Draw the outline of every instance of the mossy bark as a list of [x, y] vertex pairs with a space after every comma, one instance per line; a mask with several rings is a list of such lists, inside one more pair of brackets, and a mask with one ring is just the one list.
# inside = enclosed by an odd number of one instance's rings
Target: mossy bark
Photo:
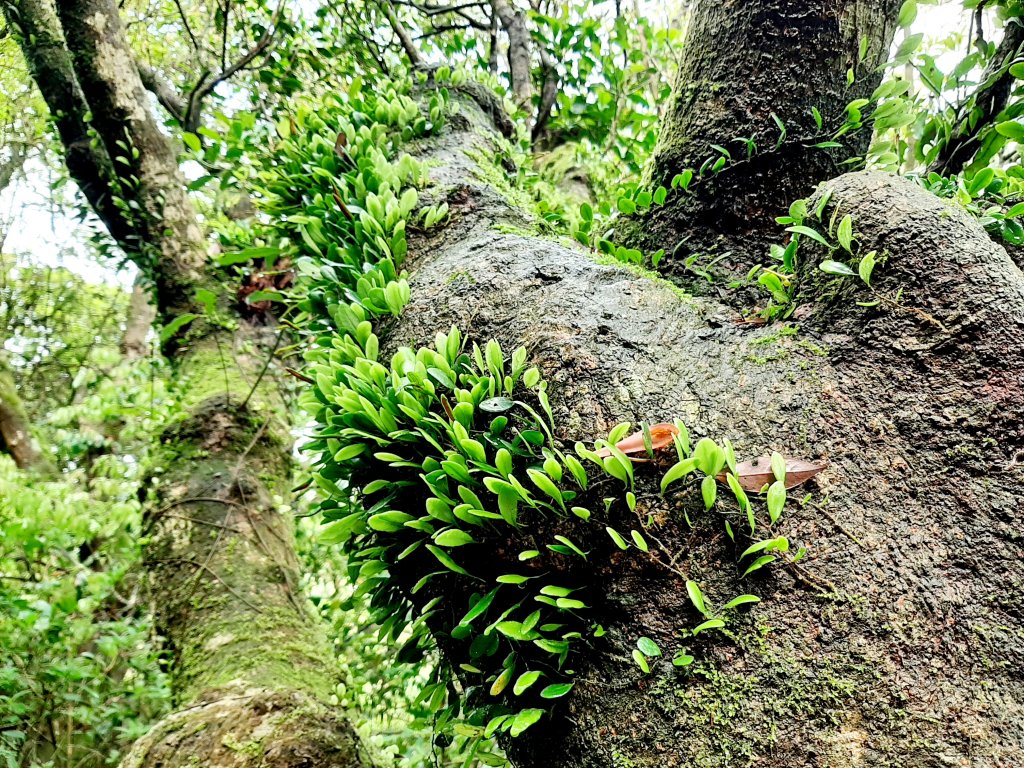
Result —
[[124, 768], [187, 766], [250, 766], [290, 768], [309, 765], [351, 768], [362, 764], [355, 734], [341, 711], [330, 703], [338, 673], [322, 629], [299, 588], [292, 524], [286, 508], [291, 467], [288, 407], [271, 377], [259, 377], [270, 348], [267, 331], [243, 328], [238, 332], [207, 336], [182, 346], [176, 361], [176, 384], [184, 398], [185, 416], [165, 428], [154, 464], [154, 497], [146, 519], [146, 575], [156, 623], [171, 653], [174, 692], [181, 709], [157, 725], [122, 764]]
[[[849, 133], [839, 139], [842, 146], [828, 149], [813, 146], [829, 140], [846, 119], [846, 105], [856, 99], [869, 97], [880, 81], [896, 27], [899, 0], [699, 0], [689, 25], [671, 102], [662, 124], [659, 141], [645, 174], [647, 187], [670, 186], [673, 177], [688, 168], [697, 171], [721, 154], [713, 145], [724, 147], [731, 155], [720, 172], [714, 173], [707, 164], [703, 177], [695, 178], [689, 192], [672, 192], [667, 203], [634, 220], [622, 220], [617, 228], [621, 238], [649, 251], [664, 248], [669, 255], [660, 267], [675, 278], [687, 281], [686, 258], [696, 254], [703, 263], [724, 256], [717, 268], [741, 276], [761, 259], [775, 233], [774, 218], [785, 212], [792, 201], [808, 196], [818, 182], [843, 173], [842, 161], [865, 153], [870, 137], [870, 129]], [[811, 107], [821, 114], [824, 126], [817, 128]], [[862, 40], [867, 44], [864, 59], [860, 58]], [[783, 137], [775, 117], [786, 127]], [[748, 155], [747, 139], [755, 146]], [[847, 72], [856, 78], [850, 85]]]
[[[558, 438], [567, 442], [600, 438], [618, 420], [657, 422], [681, 417], [694, 435], [731, 439], [741, 459], [774, 451], [827, 462], [829, 468], [791, 498], [812, 494], [809, 504], [792, 503], [772, 532], [809, 551], [799, 568], [775, 564], [743, 579], [739, 556], [748, 541], [732, 543], [698, 499], [662, 500], [653, 466], [637, 464], [639, 516], [611, 521], [625, 531], [653, 515], [650, 531], [677, 559], [678, 573], [662, 567], [635, 548], [623, 553], [578, 521], [534, 521], [526, 532], [542, 547], [554, 532], [567, 533], [588, 551], [583, 599], [595, 607], [590, 617], [608, 630], [572, 662], [579, 682], [551, 715], [506, 745], [519, 768], [699, 767], [1014, 766], [1024, 752], [1024, 623], [1017, 487], [1024, 477], [1024, 358], [1015, 342], [1024, 330], [1024, 276], [973, 219], [906, 181], [868, 173], [833, 181], [832, 205], [852, 214], [862, 246], [886, 254], [875, 274], [875, 289], [889, 296], [904, 291], [896, 305], [858, 306], [872, 295], [854, 280], [820, 282], [812, 269], [804, 276], [803, 325], [751, 328], [726, 304], [684, 295], [672, 285], [595, 262], [580, 248], [501, 231], [529, 220], [490, 185], [471, 159], [497, 155], [482, 115], [466, 105], [453, 128], [425, 153], [454, 212], [450, 226], [412, 245], [412, 302], [387, 334], [391, 345], [423, 343], [453, 323], [477, 340], [497, 338], [507, 350], [524, 343], [550, 382]], [[713, 605], [751, 591], [763, 600], [720, 633], [684, 634], [703, 620], [687, 598], [683, 575], [700, 583]], [[521, 572], [518, 541], [487, 544], [481, 572]], [[664, 653], [645, 676], [629, 657], [640, 636], [654, 638]], [[683, 647], [697, 659], [687, 670], [674, 667], [668, 660]]]
[[37, 469], [46, 467], [46, 461], [35, 442], [24, 405], [19, 395], [11, 372], [4, 357], [0, 353], [0, 450], [9, 454], [20, 469]]

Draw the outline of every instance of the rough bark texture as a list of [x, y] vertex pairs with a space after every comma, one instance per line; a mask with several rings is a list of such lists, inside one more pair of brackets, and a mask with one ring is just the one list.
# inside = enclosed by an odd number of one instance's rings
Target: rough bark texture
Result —
[[[411, 303], [389, 333], [390, 346], [425, 342], [454, 322], [479, 341], [497, 337], [506, 349], [525, 343], [551, 382], [556, 425], [561, 438], [593, 440], [619, 420], [656, 422], [681, 416], [695, 436], [730, 437], [742, 459], [776, 450], [830, 465], [809, 487], [813, 504], [791, 504], [774, 530], [810, 551], [800, 571], [775, 565], [741, 580], [736, 561], [745, 542], [732, 544], [697, 499], [668, 505], [651, 486], [657, 474], [638, 464], [639, 518], [655, 515], [652, 531], [715, 604], [747, 591], [764, 600], [731, 625], [729, 634], [706, 633], [685, 642], [679, 632], [700, 622], [678, 575], [657, 567], [637, 550], [619, 552], [577, 522], [567, 534], [590, 550], [585, 593], [608, 632], [576, 660], [579, 682], [555, 713], [507, 745], [518, 767], [579, 768], [755, 765], [773, 768], [873, 766], [1014, 768], [1024, 753], [1024, 617], [1019, 489], [1024, 467], [1024, 357], [1017, 342], [1024, 330], [1024, 275], [971, 217], [906, 181], [884, 175], [856, 174], [834, 180], [831, 206], [852, 214], [862, 245], [886, 255], [875, 271], [875, 289], [887, 297], [903, 289], [897, 308], [856, 306], [870, 297], [852, 281], [820, 280], [811, 262], [804, 280], [805, 323], [751, 329], [721, 304], [685, 296], [667, 283], [596, 263], [584, 251], [509, 230], [530, 224], [496, 189], [497, 172], [472, 160], [495, 156], [484, 130], [461, 127], [434, 146], [435, 180], [453, 207], [453, 224], [415, 247]], [[655, 639], [668, 659], [683, 644], [698, 660], [688, 672], [661, 661], [644, 677], [628, 657], [642, 634]], [[519, 572], [518, 547], [498, 540], [485, 547], [488, 567]], [[549, 542], [553, 524], [541, 520], [528, 534]]]
[[[864, 155], [871, 133], [865, 130], [843, 136], [843, 148], [821, 149], [810, 146], [828, 140], [845, 121], [847, 103], [870, 95], [879, 83], [896, 26], [899, 0], [703, 0], [697, 3], [688, 28], [672, 101], [664, 119], [660, 139], [645, 175], [648, 187], [669, 186], [673, 177], [687, 168], [699, 170], [707, 159], [720, 156], [712, 143], [726, 148], [733, 157], [720, 172], [694, 181], [689, 194], [677, 193], [640, 220], [620, 224], [619, 232], [638, 247], [669, 252], [661, 269], [679, 277], [685, 275], [685, 258], [692, 254], [705, 254], [704, 262], [731, 252], [718, 266], [742, 275], [759, 260], [774, 229], [774, 217], [785, 211], [793, 200], [807, 196], [818, 182], [840, 174], [844, 158]], [[862, 37], [870, 41], [865, 61], [857, 62]], [[817, 107], [825, 124], [818, 130], [810, 108]], [[772, 115], [783, 121], [787, 135], [779, 145], [780, 131]], [[745, 138], [753, 138], [757, 149], [748, 159]], [[848, 87], [847, 70], [854, 69], [857, 82]]]
[[[288, 412], [279, 392], [265, 381], [253, 391], [269, 347], [255, 333], [244, 332], [194, 344], [179, 360], [177, 382], [187, 399], [187, 417], [165, 429], [159, 458], [155, 510], [147, 515], [146, 570], [157, 626], [173, 654], [173, 681], [177, 700], [186, 707], [159, 723], [122, 763], [123, 768], [191, 766], [313, 767], [350, 768], [361, 764], [357, 739], [343, 712], [328, 703], [338, 676], [323, 633], [299, 588], [291, 520], [279, 510], [291, 476], [290, 435], [279, 414]], [[225, 369], [220, 352], [230, 361]]]

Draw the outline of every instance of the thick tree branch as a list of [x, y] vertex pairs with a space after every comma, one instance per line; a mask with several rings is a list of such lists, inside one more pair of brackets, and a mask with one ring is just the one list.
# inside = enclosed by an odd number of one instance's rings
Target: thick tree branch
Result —
[[93, 123], [110, 157], [118, 159], [113, 165], [122, 185], [138, 205], [132, 221], [140, 235], [137, 240], [120, 243], [155, 286], [159, 309], [164, 316], [176, 316], [195, 309], [194, 292], [206, 260], [205, 245], [195, 212], [189, 200], [174, 151], [151, 114], [146, 93], [125, 36], [123, 23], [113, 0], [75, 0], [60, 3], [59, 12], [80, 84], [87, 95]]
[[528, 105], [532, 97], [533, 90], [532, 85], [531, 50], [529, 34], [526, 26], [524, 13], [512, 7], [508, 0], [491, 0], [492, 10], [499, 19], [509, 39], [508, 60], [513, 91], [517, 104], [522, 107]]
[[382, 8], [393, 31], [398, 38], [411, 64], [414, 68], [418, 68], [422, 66], [422, 58], [419, 52], [404, 26], [398, 18], [393, 6], [390, 0], [384, 0]]
[[104, 146], [92, 139], [90, 124], [86, 120], [90, 110], [76, 76], [59, 21], [49, 0], [0, 0], [0, 9], [10, 25], [14, 29], [32, 75], [48, 107], [64, 149], [65, 162], [69, 172], [90, 205], [116, 240], [121, 244], [137, 242], [136, 229], [115, 203], [113, 191], [118, 185], [112, 162]]
[[168, 113], [180, 124], [184, 122], [186, 104], [178, 93], [149, 65], [137, 59], [136, 63], [141, 80], [146, 90], [153, 94]]

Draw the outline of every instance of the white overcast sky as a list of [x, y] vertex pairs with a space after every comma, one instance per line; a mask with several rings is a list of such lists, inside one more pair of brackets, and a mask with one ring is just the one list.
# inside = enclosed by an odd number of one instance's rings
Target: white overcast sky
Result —
[[[113, 264], [100, 264], [88, 256], [83, 241], [86, 232], [71, 210], [52, 203], [49, 192], [50, 174], [40, 162], [29, 167], [27, 176], [0, 194], [0, 222], [9, 222], [4, 250], [9, 253], [23, 254], [36, 263], [67, 266], [89, 280], [100, 282], [116, 282], [129, 286], [134, 278], [134, 268], [117, 269]], [[967, 30], [967, 19], [959, 0], [946, 0], [938, 5], [921, 5], [913, 31], [925, 33], [928, 38], [938, 39], [957, 28]], [[940, 58], [939, 66], [945, 69], [952, 66], [962, 53]], [[903, 38], [899, 34], [895, 45]]]

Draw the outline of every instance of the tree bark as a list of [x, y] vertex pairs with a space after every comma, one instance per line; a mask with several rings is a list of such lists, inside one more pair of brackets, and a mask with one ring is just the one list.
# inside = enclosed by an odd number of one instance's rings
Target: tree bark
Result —
[[[171, 652], [175, 697], [181, 709], [157, 724], [123, 761], [126, 768], [196, 766], [299, 768], [310, 765], [349, 768], [363, 764], [353, 729], [329, 701], [337, 673], [322, 630], [299, 592], [291, 518], [281, 511], [292, 471], [288, 426], [279, 415], [289, 411], [278, 386], [281, 369], [272, 363], [278, 340], [239, 315], [231, 290], [208, 266], [205, 238], [169, 144], [153, 118], [113, 0], [83, 0], [59, 3], [60, 26], [47, 0], [20, 0], [4, 4], [4, 11], [18, 18], [22, 45], [37, 81], [60, 126], [70, 172], [94, 205], [102, 206], [114, 193], [122, 198], [116, 210], [131, 210], [128, 230], [98, 210], [115, 238], [154, 289], [156, 308], [164, 323], [188, 311], [199, 317], [165, 343], [182, 411], [163, 428], [154, 462], [144, 562], [156, 623]], [[195, 293], [204, 287], [218, 294], [217, 318], [208, 318]], [[96, 129], [102, 143], [87, 142], [88, 162], [79, 163], [79, 138]]]
[[114, 202], [117, 185], [112, 161], [103, 147], [91, 141], [89, 124], [86, 119], [89, 109], [76, 76], [52, 0], [0, 0], [0, 9], [16, 34], [32, 75], [49, 109], [62, 144], [68, 171], [91, 206], [117, 242], [132, 242], [135, 237], [134, 228]]
[[[707, 261], [725, 255], [719, 266], [731, 274], [743, 274], [759, 262], [775, 232], [774, 218], [784, 213], [792, 201], [807, 196], [817, 183], [843, 172], [842, 160], [863, 155], [870, 139], [870, 130], [853, 131], [840, 138], [842, 148], [823, 149], [812, 146], [831, 139], [846, 119], [846, 105], [856, 99], [869, 97], [880, 81], [895, 29], [900, 0], [703, 0], [697, 3], [688, 27], [672, 101], [662, 124], [660, 139], [645, 174], [645, 186], [671, 188], [672, 177], [688, 168], [696, 172], [721, 155], [712, 145], [723, 146], [732, 156], [717, 174], [706, 167], [703, 177], [694, 179], [689, 194], [679, 191], [635, 221], [623, 221], [617, 230], [623, 239], [650, 252], [663, 247], [668, 253], [661, 271], [685, 279], [687, 255], [702, 253]], [[810, 108], [815, 107], [822, 117], [823, 127], [818, 129]], [[869, 41], [865, 59], [859, 60], [861, 40]], [[847, 72], [852, 69], [857, 80], [848, 86]], [[746, 139], [757, 145], [748, 157]], [[785, 125], [784, 137], [773, 115]]]
[[0, 451], [8, 453], [19, 468], [24, 470], [41, 468], [46, 464], [45, 459], [35, 443], [26, 411], [17, 390], [12, 374], [4, 357], [0, 354]]
[[528, 106], [532, 98], [533, 92], [530, 37], [526, 25], [524, 12], [513, 7], [509, 0], [491, 0], [492, 11], [498, 18], [508, 37], [509, 42], [507, 56], [512, 88], [516, 103], [522, 107]]
[[156, 316], [156, 307], [152, 304], [150, 293], [147, 289], [144, 279], [140, 277], [134, 282], [128, 309], [125, 332], [121, 347], [125, 359], [129, 361], [137, 360], [146, 356], [149, 352], [149, 345], [147, 339]]
[[[1014, 766], [1024, 752], [1024, 630], [1021, 519], [1017, 488], [1024, 474], [1024, 355], [1014, 342], [1024, 330], [1024, 277], [976, 221], [907, 181], [881, 174], [854, 174], [834, 180], [826, 221], [836, 207], [853, 215], [861, 247], [884, 254], [873, 279], [875, 292], [899, 300], [870, 309], [856, 305], [872, 297], [861, 283], [828, 279], [809, 261], [804, 278], [805, 321], [753, 329], [729, 306], [685, 295], [665, 282], [596, 263], [584, 251], [509, 231], [530, 226], [529, 220], [483, 179], [495, 176], [472, 161], [496, 155], [482, 117], [467, 106], [462, 110], [478, 127], [452, 131], [427, 150], [438, 190], [453, 205], [453, 224], [415, 244], [411, 265], [412, 302], [387, 334], [390, 346], [425, 343], [454, 323], [477, 342], [496, 337], [506, 350], [525, 343], [550, 383], [557, 436], [569, 445], [603, 436], [619, 420], [656, 422], [681, 417], [694, 435], [731, 439], [741, 460], [772, 452], [826, 461], [829, 468], [810, 484], [811, 502], [791, 505], [773, 530], [810, 553], [797, 568], [774, 565], [741, 579], [738, 556], [747, 543], [722, 536], [720, 519], [690, 497], [671, 503], [660, 498], [652, 465], [636, 464], [639, 505], [635, 519], [615, 506], [607, 523], [625, 531], [653, 514], [652, 534], [715, 604], [749, 591], [764, 599], [724, 633], [680, 634], [703, 620], [687, 598], [683, 578], [634, 549], [624, 553], [581, 521], [538, 520], [526, 532], [538, 549], [560, 531], [590, 551], [584, 567], [546, 572], [553, 582], [576, 586], [607, 633], [572, 660], [577, 686], [548, 717], [506, 745], [518, 768], [578, 768], [760, 765], [770, 768], [874, 766]], [[501, 539], [501, 530], [476, 549], [459, 547], [460, 565], [484, 574], [522, 572], [522, 540]], [[629, 657], [639, 636], [653, 637], [664, 653], [645, 677]], [[683, 646], [697, 658], [690, 669], [676, 669], [667, 660]], [[406, 573], [401, 580], [412, 584], [423, 573]]]
[[324, 634], [300, 590], [291, 518], [281, 512], [281, 500], [288, 497], [292, 470], [287, 405], [271, 377], [259, 378], [273, 345], [263, 332], [243, 327], [238, 333], [207, 337], [192, 344], [176, 359], [176, 382], [185, 400], [185, 419], [166, 426], [156, 460], [158, 489], [146, 520], [146, 576], [157, 625], [173, 656], [173, 687], [181, 709], [158, 723], [124, 760], [121, 768], [184, 768], [196, 765], [265, 768], [352, 768], [363, 764], [357, 738], [342, 711], [329, 703], [339, 676]]

